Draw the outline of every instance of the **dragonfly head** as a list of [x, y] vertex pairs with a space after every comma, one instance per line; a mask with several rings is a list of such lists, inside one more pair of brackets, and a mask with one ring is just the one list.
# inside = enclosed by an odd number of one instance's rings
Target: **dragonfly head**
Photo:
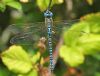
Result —
[[53, 14], [51, 11], [47, 10], [44, 14], [44, 15], [46, 18], [50, 18], [54, 15]]

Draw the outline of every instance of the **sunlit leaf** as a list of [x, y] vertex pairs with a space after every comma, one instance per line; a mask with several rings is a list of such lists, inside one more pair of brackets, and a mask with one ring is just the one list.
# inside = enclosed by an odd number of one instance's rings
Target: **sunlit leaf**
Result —
[[100, 42], [100, 34], [86, 34], [80, 37], [80, 42], [83, 43], [96, 42]]
[[40, 58], [40, 52], [36, 52], [38, 53], [34, 55], [31, 59], [33, 63], [36, 63]]
[[64, 0], [53, 0], [52, 3], [52, 5], [56, 4], [60, 4], [64, 2]]
[[43, 11], [47, 9], [49, 2], [49, 0], [37, 0], [37, 4], [39, 7], [41, 11]]
[[29, 72], [32, 68], [32, 63], [28, 55], [25, 51], [21, 46], [17, 46], [13, 45], [15, 46], [11, 46], [9, 49], [2, 53], [2, 60], [4, 64], [8, 67], [8, 69], [16, 73], [25, 73]]
[[20, 0], [20, 2], [27, 3], [30, 1], [28, 0]]
[[75, 24], [68, 30], [63, 33], [64, 43], [67, 45], [71, 46], [75, 46], [76, 45], [79, 38], [80, 37], [85, 34], [88, 33], [89, 33], [90, 27], [89, 29], [88, 23], [81, 22], [83, 23], [79, 23]]
[[[46, 10], [49, 4], [50, 0], [37, 0], [37, 4], [39, 7], [41, 11], [42, 11]], [[64, 0], [52, 0], [52, 5], [51, 6], [55, 5], [56, 4], [60, 4], [64, 2]]]
[[85, 34], [87, 35], [82, 35], [84, 36], [80, 37], [79, 42], [79, 46], [83, 47], [81, 48], [85, 50], [83, 52], [86, 54], [92, 54], [100, 50], [100, 35], [98, 34]]
[[11, 2], [16, 1], [14, 0], [2, 0], [5, 4]]
[[94, 0], [87, 0], [88, 4], [91, 5], [92, 5]]
[[17, 76], [38, 76], [38, 74], [37, 70], [33, 70], [29, 72], [29, 73], [21, 75], [21, 74]]
[[[68, 30], [66, 32], [66, 29], [63, 33], [64, 44], [62, 46], [60, 50], [60, 55], [64, 60], [67, 63], [71, 66], [73, 66], [81, 64], [84, 62], [84, 55], [92, 55], [98, 53], [96, 52], [100, 52], [100, 13], [96, 14], [93, 14], [87, 15], [81, 19], [83, 20], [81, 21], [80, 22], [75, 24]], [[79, 58], [79, 60], [78, 60], [78, 56]], [[79, 61], [80, 61], [81, 62], [77, 62]]]
[[20, 3], [16, 1], [12, 1], [5, 4], [7, 5], [14, 8], [18, 10], [22, 10], [22, 7]]
[[90, 31], [93, 33], [100, 33], [100, 13], [92, 14], [94, 13], [90, 14], [89, 14], [81, 18], [82, 22], [87, 23], [88, 23], [89, 27], [90, 27]]
[[74, 48], [63, 45], [60, 50], [60, 55], [66, 63], [73, 67], [78, 66], [78, 65], [83, 63], [84, 61], [84, 55], [79, 51], [75, 48], [73, 47]]
[[44, 63], [44, 58], [42, 57], [40, 61], [40, 64], [43, 65]]

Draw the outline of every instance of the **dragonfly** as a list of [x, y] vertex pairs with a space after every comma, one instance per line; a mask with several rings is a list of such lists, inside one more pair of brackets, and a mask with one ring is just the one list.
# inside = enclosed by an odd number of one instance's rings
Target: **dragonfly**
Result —
[[[13, 24], [9, 26], [9, 29], [15, 36], [11, 38], [10, 43], [13, 44], [29, 45], [30, 46], [39, 41], [41, 37], [42, 39], [44, 36], [47, 40], [47, 45], [46, 43], [47, 47], [48, 51], [49, 49], [50, 57], [50, 61], [51, 61], [50, 65], [52, 70], [54, 69], [53, 63], [53, 59], [52, 52], [53, 48], [52, 47], [58, 43], [64, 29], [64, 27], [66, 31], [75, 23], [79, 21], [79, 19], [73, 20], [68, 20], [70, 21], [65, 20], [61, 21], [53, 21], [52, 18], [48, 19], [50, 18], [45, 18], [45, 22], [28, 23], [21, 23]], [[49, 25], [51, 26], [48, 26]]]
[[53, 43], [59, 41], [59, 39], [62, 33], [63, 28], [64, 28], [65, 26], [67, 31], [68, 29], [71, 25], [77, 21], [79, 20], [67, 21], [60, 21], [60, 22], [58, 21], [54, 22], [52, 18], [53, 14], [50, 10], [50, 7], [52, 0], [50, 0], [50, 2], [48, 8], [44, 14], [45, 20], [45, 22], [33, 23], [27, 23], [23, 24], [23, 22], [21, 25], [21, 23], [10, 25], [10, 29], [13, 33], [17, 34], [9, 41], [13, 44], [17, 44], [30, 45], [34, 45], [32, 44], [36, 42], [41, 38], [46, 38], [47, 40], [48, 46], [47, 46], [49, 51], [50, 67], [51, 72], [53, 72], [54, 68], [54, 60], [52, 52], [53, 50]]
[[[71, 26], [75, 23], [79, 21], [79, 19], [73, 20], [69, 20], [57, 21], [53, 21], [51, 17], [50, 22], [48, 19], [48, 22], [46, 17], [45, 22], [28, 23], [21, 23], [13, 24], [9, 26], [9, 30], [14, 34], [14, 37], [11, 38], [10, 43], [12, 44], [25, 45], [32, 46], [33, 44], [38, 42], [41, 38], [45, 38], [47, 41], [47, 42], [46, 46], [49, 51], [50, 55], [51, 60], [50, 58], [51, 63], [50, 63], [52, 71], [54, 69], [53, 60], [52, 52], [54, 48], [51, 48], [57, 45], [59, 41], [62, 36], [63, 31], [66, 30], [66, 31], [70, 29]], [[47, 25], [51, 24], [50, 25], [50, 26]]]

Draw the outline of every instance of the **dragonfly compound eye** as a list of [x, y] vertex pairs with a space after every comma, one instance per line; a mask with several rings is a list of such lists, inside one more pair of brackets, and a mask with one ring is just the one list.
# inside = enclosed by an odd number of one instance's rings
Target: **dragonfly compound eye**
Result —
[[49, 18], [53, 16], [53, 13], [49, 11], [46, 11], [44, 14], [45, 17], [49, 17]]

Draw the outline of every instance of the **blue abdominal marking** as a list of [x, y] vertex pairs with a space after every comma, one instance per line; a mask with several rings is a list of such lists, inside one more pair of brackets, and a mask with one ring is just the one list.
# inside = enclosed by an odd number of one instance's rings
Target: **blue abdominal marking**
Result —
[[52, 16], [53, 16], [52, 12], [51, 12], [47, 10], [44, 14], [45, 18], [45, 24], [47, 27], [48, 40], [48, 48], [49, 46], [48, 50], [49, 48], [50, 61], [50, 70], [53, 71], [54, 69], [53, 59], [52, 48]]

